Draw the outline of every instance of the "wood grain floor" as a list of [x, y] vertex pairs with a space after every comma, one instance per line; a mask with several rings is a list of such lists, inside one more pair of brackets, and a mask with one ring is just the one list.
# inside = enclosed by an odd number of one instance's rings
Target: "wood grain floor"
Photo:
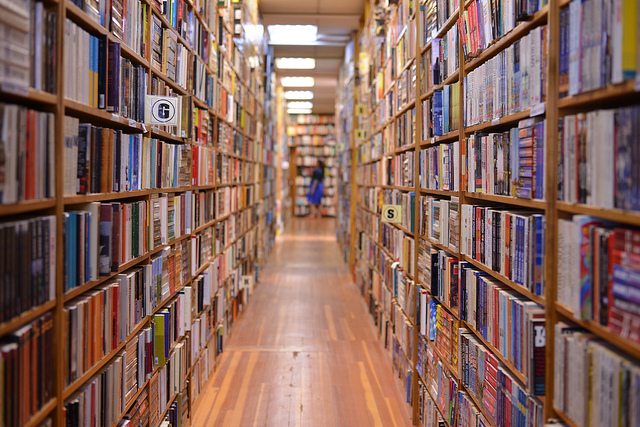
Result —
[[390, 361], [376, 337], [366, 307], [343, 262], [334, 235], [334, 221], [329, 219], [315, 220], [295, 220], [288, 232], [280, 239], [246, 310], [235, 324], [216, 372], [197, 402], [191, 422], [194, 426], [410, 426], [409, 408], [403, 399], [399, 384], [393, 376]]

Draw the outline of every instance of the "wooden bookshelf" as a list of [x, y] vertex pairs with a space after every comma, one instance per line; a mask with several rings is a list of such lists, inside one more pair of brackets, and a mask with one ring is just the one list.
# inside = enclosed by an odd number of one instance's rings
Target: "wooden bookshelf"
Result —
[[[596, 321], [582, 320], [558, 302], [557, 271], [568, 266], [559, 264], [558, 221], [576, 215], [588, 215], [629, 228], [640, 227], [640, 212], [571, 203], [558, 200], [558, 175], [556, 168], [560, 144], [557, 122], [565, 115], [637, 104], [640, 98], [636, 79], [567, 97], [560, 98], [560, 10], [570, 4], [570, 0], [551, 0], [528, 18], [518, 22], [509, 32], [494, 40], [482, 51], [473, 57], [465, 58], [460, 37], [458, 41], [459, 67], [436, 85], [421, 84], [426, 76], [430, 83], [431, 42], [424, 40], [423, 13], [430, 8], [426, 1], [415, 3], [416, 14], [405, 13], [406, 21], [399, 25], [387, 15], [383, 25], [374, 23], [373, 16], [384, 17], [386, 12], [366, 1], [362, 28], [354, 38], [355, 50], [363, 64], [363, 69], [354, 68], [360, 79], [360, 85], [353, 88], [354, 103], [360, 103], [361, 111], [353, 110], [354, 127], [364, 129], [366, 141], [352, 139], [354, 155], [351, 172], [357, 176], [350, 198], [355, 210], [350, 219], [353, 238], [349, 250], [353, 255], [354, 278], [367, 303], [376, 307], [376, 322], [384, 311], [378, 306], [367, 275], [358, 276], [359, 269], [378, 274], [381, 288], [385, 287], [387, 278], [382, 275], [381, 259], [394, 257], [382, 244], [381, 209], [370, 209], [372, 197], [387, 189], [415, 193], [415, 266], [420, 248], [431, 247], [469, 264], [473, 268], [518, 297], [535, 303], [544, 310], [546, 335], [545, 350], [545, 396], [531, 396], [542, 405], [541, 423], [556, 418], [571, 426], [578, 425], [554, 406], [555, 325], [560, 321], [582, 328], [622, 355], [632, 360], [640, 360], [640, 345], [618, 336]], [[421, 235], [419, 220], [421, 212], [420, 197], [427, 196], [440, 200], [458, 199], [460, 205], [472, 205], [545, 215], [544, 227], [543, 294], [539, 295], [459, 251]], [[522, 121], [531, 117], [545, 117], [544, 199], [531, 199], [466, 191], [466, 160], [461, 148], [470, 134], [500, 133], [515, 127]], [[522, 110], [466, 126], [464, 116], [465, 85], [469, 74], [538, 28], [546, 25], [547, 49], [543, 54], [546, 76], [543, 82], [545, 97], [541, 104], [521, 106]], [[421, 149], [455, 142], [459, 140], [460, 150], [458, 169], [460, 190], [439, 190], [420, 188], [419, 155]], [[460, 123], [457, 130], [422, 140], [422, 117], [431, 113], [423, 110], [422, 101], [433, 97], [436, 91], [455, 83], [460, 85], [459, 112]], [[385, 140], [380, 148], [374, 144], [375, 136], [394, 126], [400, 115], [412, 107], [416, 109], [413, 144], [397, 147]], [[388, 158], [413, 152], [414, 186], [382, 185], [386, 180], [383, 164]], [[433, 296], [445, 309], [465, 326], [518, 382], [526, 387], [527, 378], [476, 331], [460, 318], [458, 312]], [[418, 40], [404, 65], [398, 67], [389, 54], [401, 35], [407, 36], [410, 25], [414, 25]], [[411, 84], [415, 89], [415, 98], [396, 110], [395, 93], [405, 83], [398, 80], [411, 63], [416, 65], [415, 79]], [[417, 329], [414, 338], [413, 372], [411, 398], [414, 424], [419, 425], [419, 382], [426, 385], [429, 380], [416, 372], [418, 336]], [[434, 30], [435, 38], [443, 38], [463, 16], [474, 0], [465, 0]], [[462, 379], [458, 377], [458, 391], [465, 391], [477, 409], [493, 425], [497, 421], [489, 417], [481, 401], [465, 387]], [[438, 413], [447, 426], [451, 424], [448, 415], [435, 403]], [[406, 239], [414, 236], [405, 227], [395, 224], [393, 228], [402, 231]], [[370, 35], [380, 31], [387, 37], [373, 42]], [[462, 217], [458, 210], [458, 232], [462, 229]], [[407, 2], [400, 1], [397, 8], [405, 7]], [[366, 193], [368, 206], [360, 198]], [[427, 386], [425, 396], [431, 396], [431, 389]], [[423, 69], [423, 58], [427, 63], [427, 69]], [[436, 403], [438, 395], [430, 398]], [[456, 376], [456, 369], [448, 369]]]
[[[257, 276], [255, 266], [266, 259], [273, 245], [275, 229], [265, 218], [276, 200], [266, 189], [273, 184], [264, 177], [265, 171], [274, 169], [273, 141], [265, 141], [268, 113], [262, 105], [272, 88], [263, 86], [263, 75], [268, 53], [262, 51], [262, 46], [242, 43], [244, 53], [259, 58], [258, 67], [251, 71], [238, 45], [239, 41], [225, 21], [234, 14], [225, 12], [225, 8], [249, 8], [254, 6], [209, 1], [217, 40], [233, 47], [231, 52], [219, 51], [225, 69], [234, 74], [234, 83], [228, 93], [233, 94], [240, 117], [228, 123], [233, 132], [242, 136], [244, 152], [218, 146], [218, 123], [227, 121], [218, 114], [219, 92], [215, 92], [213, 107], [152, 66], [149, 46], [145, 57], [109, 30], [109, 25], [102, 26], [70, 0], [45, 0], [48, 9], [55, 10], [57, 17], [56, 40], [56, 93], [49, 93], [29, 88], [10, 87], [0, 82], [0, 95], [4, 103], [21, 105], [33, 109], [52, 113], [55, 121], [55, 197], [0, 205], [0, 218], [5, 222], [42, 215], [56, 215], [55, 298], [20, 314], [0, 324], [0, 337], [10, 334], [48, 313], [52, 313], [55, 348], [51, 349], [54, 384], [53, 397], [34, 414], [26, 425], [36, 427], [49, 420], [57, 427], [65, 425], [65, 404], [97, 374], [110, 364], [142, 330], [152, 322], [153, 315], [169, 304], [185, 286], [189, 286], [220, 256], [244, 239], [259, 247], [259, 259], [254, 258], [250, 249], [236, 265], [228, 267], [230, 271]], [[124, 192], [98, 193], [74, 195], [63, 193], [63, 172], [68, 165], [64, 153], [64, 116], [68, 115], [97, 126], [139, 134], [174, 144], [197, 145], [194, 137], [185, 138], [166, 131], [65, 97], [64, 31], [66, 18], [89, 33], [120, 44], [120, 55], [146, 70], [148, 94], [151, 94], [151, 78], [158, 78], [177, 95], [189, 95], [193, 105], [208, 113], [213, 154], [222, 154], [244, 165], [240, 182], [216, 181], [209, 185], [194, 185], [172, 188], [155, 188]], [[253, 187], [251, 199], [233, 211], [209, 220], [176, 238], [122, 264], [117, 270], [64, 292], [64, 255], [63, 236], [64, 212], [92, 202], [132, 201], [139, 200], [150, 201], [152, 196], [162, 193], [174, 194], [207, 192], [228, 187]], [[70, 302], [113, 280], [118, 275], [141, 265], [167, 247], [172, 248], [208, 230], [215, 230], [220, 223], [242, 214], [250, 221], [250, 227], [240, 226], [234, 235], [221, 243], [219, 252], [215, 250], [218, 240], [213, 239], [210, 258], [204, 260], [193, 275], [188, 271], [188, 278], [141, 320], [121, 343], [69, 385], [65, 384], [65, 355], [67, 348], [64, 307]], [[152, 0], [138, 0], [149, 10], [146, 19], [159, 18], [164, 31], [172, 32], [192, 57], [201, 60], [217, 87], [222, 87], [221, 77], [172, 26]], [[212, 337], [204, 348], [217, 341], [218, 334], [228, 335], [234, 318], [242, 311], [236, 308], [242, 303], [242, 292], [225, 303], [228, 311], [219, 315], [223, 319], [212, 330]], [[124, 417], [148, 387], [148, 379], [125, 404], [125, 410], [119, 417]], [[207, 32], [212, 32], [204, 16], [194, 10], [195, 22]], [[227, 300], [226, 284], [214, 293]], [[187, 386], [193, 369], [190, 365], [183, 383]], [[182, 399], [189, 399], [188, 386], [180, 393]], [[174, 342], [186, 342], [191, 338], [189, 333]], [[160, 423], [167, 412], [175, 395], [159, 418]], [[217, 35], [219, 22], [226, 33]], [[242, 13], [243, 19], [258, 14]], [[248, 216], [249, 210], [255, 210], [256, 215]], [[235, 56], [235, 61], [227, 60], [230, 55]], [[185, 2], [185, 6], [192, 8], [191, 2]], [[238, 88], [242, 93], [238, 100]]]

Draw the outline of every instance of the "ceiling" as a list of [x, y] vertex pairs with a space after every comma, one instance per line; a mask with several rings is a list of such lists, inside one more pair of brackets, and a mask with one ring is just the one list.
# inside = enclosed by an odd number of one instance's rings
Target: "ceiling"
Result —
[[313, 112], [319, 114], [333, 113], [335, 105], [335, 95], [338, 72], [344, 56], [344, 48], [351, 38], [354, 31], [358, 29], [360, 22], [360, 17], [364, 9], [364, 0], [259, 0], [259, 6], [265, 27], [274, 24], [286, 24], [293, 25], [298, 24], [317, 25], [318, 29], [317, 42], [313, 45], [278, 45], [274, 46], [275, 57], [311, 57], [316, 59], [316, 68], [312, 70], [276, 70], [277, 77], [286, 76], [311, 76], [315, 78]]

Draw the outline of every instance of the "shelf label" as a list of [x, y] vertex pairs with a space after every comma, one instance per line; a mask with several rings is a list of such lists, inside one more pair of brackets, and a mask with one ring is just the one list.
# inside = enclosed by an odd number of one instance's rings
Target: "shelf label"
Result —
[[152, 125], [169, 125], [174, 126], [178, 125], [179, 121], [180, 112], [178, 108], [178, 97], [159, 96], [147, 95], [145, 104], [146, 108], [145, 114], [146, 122]]
[[382, 222], [389, 223], [402, 223], [402, 205], [383, 205], [382, 210]]
[[365, 108], [366, 107], [362, 104], [358, 104], [356, 109], [357, 113], [357, 115], [364, 116], [366, 111]]
[[530, 117], [535, 117], [541, 115], [545, 113], [545, 104], [543, 103], [538, 103], [530, 109]]
[[355, 134], [355, 136], [357, 140], [361, 140], [364, 139], [364, 135], [365, 135], [364, 131], [361, 129], [356, 129]]

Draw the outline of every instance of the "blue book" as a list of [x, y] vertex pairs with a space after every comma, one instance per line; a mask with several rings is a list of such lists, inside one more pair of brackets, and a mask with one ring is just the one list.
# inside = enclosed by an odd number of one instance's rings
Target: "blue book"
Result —
[[433, 96], [433, 123], [434, 135], [438, 136], [443, 134], [443, 119], [442, 115], [443, 101], [443, 95], [442, 90], [435, 90]]
[[534, 276], [533, 291], [535, 295], [543, 296], [544, 292], [544, 240], [545, 236], [544, 234], [545, 220], [543, 215], [534, 215], [533, 217], [535, 232], [535, 263]]
[[69, 290], [78, 286], [77, 263], [77, 218], [77, 213], [71, 212], [69, 216], [69, 226], [68, 243], [70, 247], [69, 258], [70, 258], [69, 281]]
[[544, 199], [544, 134], [545, 120], [540, 122], [536, 123], [534, 130], [535, 156], [535, 187], [534, 198], [540, 199]]
[[615, 264], [613, 267], [613, 283], [612, 292], [615, 299], [620, 299], [631, 302], [635, 304], [640, 304], [640, 271], [627, 268], [619, 264]]
[[449, 125], [450, 99], [450, 86], [446, 85], [448, 86], [444, 86], [442, 94], [442, 132], [447, 134], [450, 130]]

